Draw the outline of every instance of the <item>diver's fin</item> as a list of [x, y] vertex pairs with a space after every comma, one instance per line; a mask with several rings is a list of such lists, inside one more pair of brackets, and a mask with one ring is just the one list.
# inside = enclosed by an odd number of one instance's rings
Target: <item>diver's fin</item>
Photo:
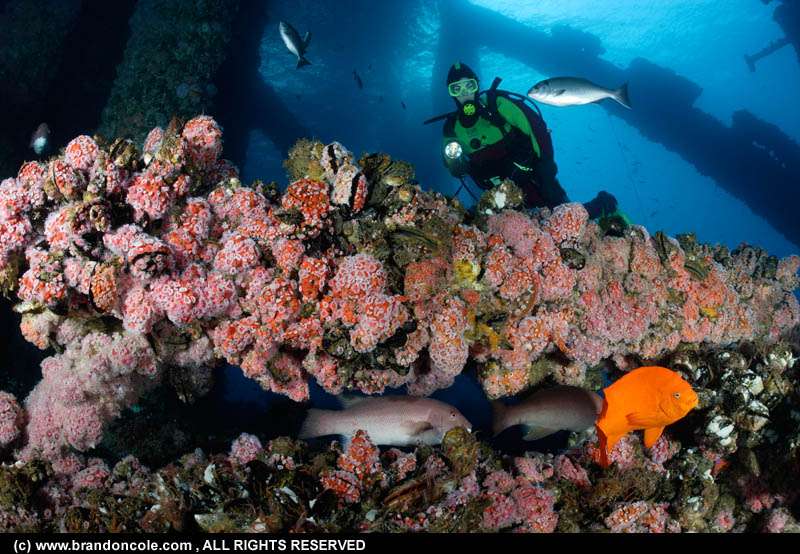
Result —
[[506, 428], [504, 418], [507, 408], [500, 400], [491, 401], [493, 433], [496, 437], [500, 433]]
[[310, 64], [312, 63], [305, 58], [306, 57], [300, 56], [297, 63], [296, 69], [300, 69], [302, 67], [308, 65], [312, 65]]
[[417, 436], [434, 429], [434, 426], [430, 422], [426, 421], [421, 421], [419, 422], [412, 422], [404, 423], [403, 426], [408, 431], [411, 436]]
[[626, 414], [626, 419], [629, 424], [637, 428], [644, 429], [661, 427], [664, 422], [652, 415], [640, 412]]
[[303, 40], [304, 47], [307, 48], [309, 44], [311, 36], [311, 32], [307, 32]]
[[532, 441], [540, 439], [548, 436], [559, 431], [558, 429], [553, 429], [542, 427], [528, 425], [526, 428], [526, 433], [522, 438], [527, 441]]
[[632, 109], [630, 102], [628, 91], [628, 83], [625, 83], [618, 89], [614, 92], [614, 99], [620, 103], [620, 104], [629, 109]]
[[662, 434], [664, 429], [663, 425], [662, 427], [656, 427], [645, 429], [644, 434], [644, 444], [645, 448], [651, 448], [657, 441]]

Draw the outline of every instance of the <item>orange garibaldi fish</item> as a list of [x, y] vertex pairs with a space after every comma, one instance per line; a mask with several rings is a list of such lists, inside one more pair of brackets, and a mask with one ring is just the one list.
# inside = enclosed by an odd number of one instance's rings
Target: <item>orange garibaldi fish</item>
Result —
[[698, 398], [691, 385], [677, 373], [664, 367], [649, 366], [638, 368], [629, 372], [604, 390], [604, 398], [602, 410], [596, 424], [598, 434], [600, 441], [600, 463], [604, 468], [610, 465], [608, 456], [616, 443], [625, 435], [634, 430], [644, 430], [644, 444], [647, 449], [653, 446], [662, 433], [665, 426], [679, 420], [698, 405]]

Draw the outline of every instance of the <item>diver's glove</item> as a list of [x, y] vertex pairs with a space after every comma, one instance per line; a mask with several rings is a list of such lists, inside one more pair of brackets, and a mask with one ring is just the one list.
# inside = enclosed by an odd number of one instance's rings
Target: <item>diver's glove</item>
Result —
[[590, 219], [595, 219], [613, 213], [617, 211], [618, 203], [615, 197], [611, 194], [605, 191], [600, 191], [594, 199], [589, 202], [584, 204], [584, 206], [589, 214]]

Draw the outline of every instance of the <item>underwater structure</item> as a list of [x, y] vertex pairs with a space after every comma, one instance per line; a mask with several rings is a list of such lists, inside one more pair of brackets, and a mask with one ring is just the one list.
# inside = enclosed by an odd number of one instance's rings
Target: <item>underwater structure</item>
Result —
[[[780, 129], [744, 110], [737, 111], [730, 126], [695, 105], [703, 90], [701, 86], [673, 70], [641, 57], [634, 58], [627, 68], [622, 69], [602, 57], [605, 50], [601, 39], [593, 34], [565, 25], [554, 26], [550, 33], [535, 30], [521, 22], [475, 3], [442, 1], [440, 38], [432, 74], [432, 91], [436, 91], [447, 68], [453, 59], [476, 59], [481, 46], [516, 60], [547, 75], [581, 75], [595, 82], [628, 83], [635, 92], [631, 99], [636, 109], [627, 110], [614, 103], [599, 103], [610, 114], [622, 119], [653, 141], [678, 154], [701, 173], [714, 179], [719, 186], [744, 202], [795, 244], [800, 242], [800, 226], [797, 218], [782, 206], [799, 202], [793, 185], [800, 179], [796, 160], [797, 142]], [[798, 10], [796, 2], [784, 2], [774, 14], [790, 41], [797, 42]], [[474, 40], [466, 46], [460, 36], [464, 29], [474, 29]], [[431, 101], [445, 111], [447, 97], [434, 96]], [[720, 157], [718, 151], [739, 152], [740, 156]]]
[[[755, 72], [759, 60], [768, 56], [779, 50], [785, 46], [792, 45], [800, 60], [800, 8], [796, 3], [789, 0], [780, 0], [779, 5], [775, 10], [773, 16], [774, 20], [783, 29], [785, 36], [775, 40], [754, 54], [744, 56], [747, 65], [751, 72]], [[768, 4], [773, 0], [762, 0], [762, 3]]]
[[[229, 138], [229, 158], [242, 166], [251, 130], [260, 131], [284, 153], [298, 136], [312, 136], [271, 84], [259, 76], [259, 39], [269, 20], [271, 4], [259, 1], [122, 0], [111, 5], [99, 0], [17, 0], [5, 3], [0, 14], [0, 72], [4, 85], [0, 90], [6, 131], [0, 139], [0, 170], [10, 175], [27, 155], [30, 133], [45, 120], [53, 130], [53, 143], [62, 144], [86, 129], [97, 129], [107, 136], [130, 136], [140, 141], [151, 127], [166, 124], [173, 113], [186, 118], [198, 113], [216, 113]], [[583, 75], [597, 82], [630, 82], [637, 108], [631, 112], [608, 105], [609, 114], [622, 118], [649, 139], [678, 154], [765, 219], [793, 243], [800, 242], [797, 220], [783, 206], [798, 203], [792, 184], [798, 182], [797, 142], [781, 129], [745, 111], [738, 112], [730, 126], [695, 106], [703, 88], [669, 68], [639, 58], [623, 69], [601, 58], [604, 50], [600, 37], [566, 26], [556, 26], [548, 34], [468, 1], [434, 1], [441, 25], [431, 75], [433, 91], [437, 91], [446, 69], [455, 59], [474, 59], [483, 47], [548, 74], [565, 73]], [[775, 9], [775, 19], [784, 31], [786, 44], [798, 45], [797, 3], [786, 1]], [[352, 2], [348, 8], [355, 13], [369, 13], [383, 21], [388, 15], [368, 2]], [[413, 37], [412, 23], [395, 14], [390, 17], [406, 37]], [[434, 112], [449, 110], [447, 96], [433, 94]], [[476, 29], [473, 41], [463, 42], [462, 29]], [[720, 157], [717, 149], [740, 152], [740, 156]], [[83, 71], [74, 71], [79, 59]]]
[[[0, 182], [0, 288], [14, 300], [24, 339], [52, 354], [41, 363], [42, 379], [25, 398], [0, 393], [0, 529], [8, 531], [527, 531], [799, 531], [796, 479], [800, 465], [800, 428], [797, 353], [800, 348], [799, 256], [778, 259], [748, 244], [734, 250], [700, 243], [691, 235], [670, 236], [607, 219], [595, 223], [578, 203], [525, 213], [520, 190], [510, 180], [485, 193], [473, 211], [416, 183], [411, 165], [380, 153], [356, 156], [338, 142], [297, 141], [285, 163], [290, 182], [281, 194], [276, 183], [241, 184], [236, 166], [222, 158], [222, 131], [213, 117], [199, 116], [150, 131], [141, 147], [130, 140], [78, 136], [50, 160], [24, 163], [17, 175]], [[103, 460], [94, 450], [113, 421], [131, 411], [158, 385], [168, 385], [185, 403], [207, 395], [214, 385], [212, 367], [227, 361], [264, 388], [304, 403], [312, 380], [332, 394], [355, 391], [373, 395], [403, 385], [410, 395], [425, 396], [450, 385], [462, 371], [474, 372], [488, 397], [496, 399], [559, 383], [600, 390], [609, 363], [612, 381], [638, 365], [659, 364], [678, 370], [697, 392], [701, 404], [647, 450], [633, 433], [615, 444], [608, 470], [597, 465], [597, 439], [593, 432], [574, 433], [565, 453], [507, 456], [462, 427], [449, 431], [440, 446], [381, 450], [361, 431], [343, 449], [334, 443], [319, 448], [287, 436], [264, 443], [254, 434], [243, 433], [226, 452], [207, 453], [199, 448], [160, 468], [148, 468], [133, 456]]]
[[128, 23], [130, 30], [123, 57], [117, 66], [116, 75], [103, 110], [98, 131], [107, 136], [131, 136], [140, 141], [149, 130], [174, 114], [185, 117], [189, 114], [208, 112], [217, 93], [214, 78], [227, 53], [227, 45], [232, 33], [232, 22], [238, 9], [238, 1], [203, 0], [196, 2], [151, 0], [138, 1]]

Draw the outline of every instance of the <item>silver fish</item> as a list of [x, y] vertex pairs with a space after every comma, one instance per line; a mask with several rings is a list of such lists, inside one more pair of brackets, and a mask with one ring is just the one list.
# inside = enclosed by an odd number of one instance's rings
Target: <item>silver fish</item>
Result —
[[281, 21], [279, 25], [279, 29], [281, 37], [288, 50], [296, 56], [298, 60], [296, 68], [298, 69], [311, 63], [305, 57], [305, 53], [308, 47], [310, 40], [310, 32], [306, 33], [305, 37], [301, 40], [299, 33], [288, 23]]
[[332, 410], [310, 409], [299, 433], [299, 438], [303, 439], [331, 435], [339, 435], [343, 437], [346, 445], [358, 429], [366, 431], [374, 444], [402, 446], [426, 444], [431, 445], [440, 444], [446, 432], [455, 427], [463, 427], [471, 431], [471, 425], [457, 409], [445, 403], [433, 399], [407, 396], [386, 396], [372, 398], [368, 397], [350, 398], [343, 400], [346, 409], [338, 411]]
[[30, 146], [37, 155], [41, 155], [47, 147], [50, 133], [49, 126], [45, 123], [41, 123], [34, 132], [31, 137]]
[[597, 102], [607, 98], [611, 98], [627, 108], [632, 109], [628, 95], [628, 83], [624, 84], [616, 90], [608, 89], [595, 84], [585, 79], [572, 77], [559, 77], [544, 80], [533, 86], [528, 92], [529, 97], [539, 102], [559, 107], [581, 105]]
[[602, 408], [602, 398], [597, 394], [589, 390], [567, 386], [559, 386], [538, 391], [519, 404], [507, 406], [499, 402], [493, 402], [493, 429], [495, 435], [510, 427], [523, 424], [526, 428], [525, 440], [536, 440], [547, 436], [560, 430], [581, 431], [592, 428]]

